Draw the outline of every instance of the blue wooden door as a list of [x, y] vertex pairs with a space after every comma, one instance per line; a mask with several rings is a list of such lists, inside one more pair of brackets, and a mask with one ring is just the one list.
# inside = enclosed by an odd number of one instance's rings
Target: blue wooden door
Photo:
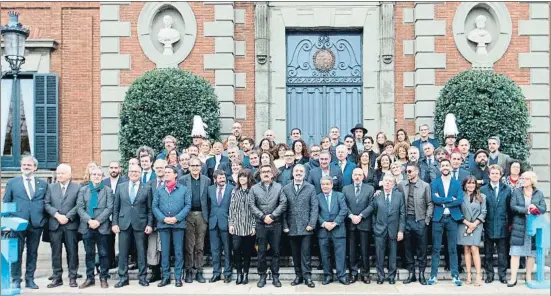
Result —
[[350, 129], [358, 123], [362, 123], [362, 55], [361, 33], [287, 33], [287, 136], [295, 126], [302, 130], [303, 138], [309, 145], [319, 144], [321, 137], [327, 135], [330, 128], [335, 125], [341, 129], [341, 137], [349, 133]]

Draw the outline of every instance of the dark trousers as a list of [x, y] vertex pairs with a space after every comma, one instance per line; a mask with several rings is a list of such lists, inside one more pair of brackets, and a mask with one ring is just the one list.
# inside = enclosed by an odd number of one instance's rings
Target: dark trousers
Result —
[[370, 234], [368, 231], [364, 231], [357, 229], [354, 230], [349, 230], [347, 234], [348, 240], [349, 256], [350, 274], [354, 276], [358, 275], [358, 269], [359, 271], [357, 256], [357, 246], [358, 248], [357, 238], [359, 235], [360, 245], [360, 250], [362, 261], [361, 276], [368, 276], [370, 271], [369, 248], [369, 240]]
[[330, 232], [325, 238], [319, 238], [320, 251], [321, 255], [322, 263], [325, 277], [329, 277], [332, 276], [331, 260], [330, 253], [330, 243], [332, 242], [335, 255], [335, 261], [337, 276], [340, 279], [345, 277], [346, 273], [346, 237], [338, 238], [333, 237]]
[[186, 219], [187, 223], [185, 231], [185, 266], [186, 270], [190, 270], [194, 267], [198, 271], [202, 271], [204, 263], [204, 249], [205, 237], [207, 230], [207, 224], [202, 216], [202, 212], [194, 211], [189, 213]]
[[210, 244], [211, 252], [213, 263], [213, 275], [220, 275], [222, 271], [221, 268], [221, 256], [223, 250], [224, 256], [224, 273], [225, 277], [230, 277], [232, 272], [231, 267], [230, 260], [231, 256], [230, 247], [230, 241], [229, 234], [228, 230], [222, 230], [217, 226], [213, 229], [209, 230]]
[[415, 263], [414, 256], [417, 255], [417, 262], [419, 266], [419, 273], [425, 273], [426, 264], [427, 256], [426, 258], [427, 242], [427, 232], [426, 225], [424, 220], [415, 221], [415, 216], [411, 215], [407, 215], [406, 220], [406, 226], [404, 234], [405, 260], [406, 260], [407, 268], [410, 273], [415, 273]]
[[118, 268], [119, 280], [128, 280], [128, 259], [131, 248], [133, 244], [132, 243], [133, 241], [136, 248], [136, 252], [139, 274], [138, 276], [140, 280], [145, 280], [147, 274], [146, 265], [145, 242], [145, 234], [143, 230], [136, 231], [131, 226], [126, 230], [121, 230], [119, 234], [119, 247]]
[[105, 235], [100, 233], [97, 229], [88, 229], [87, 233], [83, 235], [83, 240], [86, 253], [85, 257], [86, 267], [86, 271], [87, 279], [94, 280], [94, 271], [95, 265], [96, 247], [97, 247], [99, 255], [100, 267], [100, 280], [107, 280], [108, 276], [109, 266], [109, 235]]
[[376, 266], [377, 274], [379, 279], [385, 279], [384, 266], [386, 249], [388, 244], [388, 279], [395, 279], [396, 275], [397, 267], [396, 259], [397, 255], [397, 240], [389, 238], [388, 233], [382, 236], [375, 236], [376, 250]]
[[452, 276], [459, 276], [458, 271], [457, 248], [456, 242], [457, 238], [457, 223], [452, 217], [448, 215], [444, 215], [440, 221], [433, 222], [432, 227], [432, 243], [433, 247], [431, 267], [431, 277], [436, 277], [438, 273], [438, 269], [440, 260], [440, 252], [442, 245], [442, 236], [445, 229], [446, 231], [447, 240], [448, 246], [448, 251], [450, 255], [450, 267]]
[[298, 236], [289, 236], [293, 261], [293, 264], [296, 276], [302, 278], [307, 279], [311, 279], [311, 243], [312, 235], [300, 235]]
[[62, 247], [65, 245], [68, 269], [69, 273], [69, 279], [77, 279], [78, 263], [78, 234], [77, 230], [70, 230], [61, 224], [55, 231], [49, 231], [50, 239], [52, 267], [54, 279], [61, 280], [63, 271], [62, 264]]
[[159, 230], [161, 241], [161, 263], [163, 278], [168, 280], [170, 277], [170, 262], [171, 244], [174, 250], [175, 261], [174, 268], [174, 277], [177, 281], [182, 279], [182, 271], [184, 263], [183, 249], [183, 245], [185, 229], [170, 228], [168, 229], [161, 229]]
[[498, 273], [499, 279], [506, 279], [507, 261], [507, 242], [506, 238], [500, 238], [492, 239], [485, 235], [484, 242], [484, 247], [485, 261], [484, 265], [487, 277], [492, 279], [494, 276], [494, 266], [493, 259], [494, 249], [494, 245], [497, 245], [498, 265]]
[[236, 269], [238, 273], [242, 272], [247, 274], [249, 272], [251, 257], [255, 241], [255, 236], [238, 236], [234, 235], [232, 238], [232, 246], [234, 258], [234, 264]]
[[277, 222], [273, 223], [269, 225], [257, 222], [256, 228], [256, 232], [258, 244], [258, 275], [265, 275], [267, 270], [267, 264], [266, 260], [267, 246], [269, 244], [272, 252], [272, 256], [271, 265], [270, 269], [273, 276], [279, 276], [280, 258], [280, 247], [282, 231], [282, 227], [281, 223]]
[[42, 231], [42, 228], [35, 228], [29, 225], [26, 230], [14, 233], [17, 238], [18, 242], [18, 254], [17, 261], [11, 264], [11, 276], [14, 281], [21, 281], [22, 273], [21, 269], [22, 261], [22, 257], [23, 251], [26, 247], [26, 255], [25, 280], [34, 280], [34, 275], [36, 268], [37, 256], [38, 248]]

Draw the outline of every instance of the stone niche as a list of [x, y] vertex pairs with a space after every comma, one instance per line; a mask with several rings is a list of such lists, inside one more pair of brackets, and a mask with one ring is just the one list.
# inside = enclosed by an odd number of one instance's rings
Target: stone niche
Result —
[[504, 3], [492, 2], [467, 2], [461, 4], [458, 8], [454, 17], [452, 28], [454, 39], [456, 46], [464, 58], [471, 63], [473, 68], [482, 69], [492, 69], [494, 64], [502, 57], [509, 47], [512, 35], [512, 23], [510, 15], [507, 8]]
[[[145, 55], [156, 64], [158, 68], [177, 67], [190, 53], [195, 43], [197, 35], [197, 24], [195, 16], [189, 4], [185, 2], [148, 2], [144, 6], [139, 16], [137, 28], [140, 45]], [[169, 42], [168, 54], [165, 46], [159, 40], [159, 35], [165, 26], [165, 20], [171, 19], [170, 31], [179, 37], [173, 42]]]

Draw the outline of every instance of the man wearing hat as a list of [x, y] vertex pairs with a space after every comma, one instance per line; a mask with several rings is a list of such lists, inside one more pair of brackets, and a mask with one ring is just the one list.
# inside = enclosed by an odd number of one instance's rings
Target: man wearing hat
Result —
[[459, 133], [456, 123], [456, 119], [454, 115], [450, 113], [446, 115], [443, 132], [444, 132], [445, 142], [445, 148], [448, 152], [450, 154], [454, 152], [459, 152], [459, 150], [456, 146], [455, 141], [456, 143], [456, 138]]
[[500, 145], [500, 138], [497, 136], [493, 136], [488, 139], [489, 157], [488, 166], [495, 164], [499, 165], [504, 171], [505, 175], [509, 175], [508, 174], [509, 163], [511, 162], [511, 157], [508, 155], [499, 151]]
[[489, 183], [489, 178], [488, 163], [489, 153], [485, 150], [479, 148], [474, 155], [475, 162], [475, 166], [470, 168], [470, 173], [476, 178], [478, 183], [483, 186]]
[[358, 152], [358, 154], [361, 154], [364, 150], [363, 140], [368, 131], [359, 123], [349, 131], [353, 134]]

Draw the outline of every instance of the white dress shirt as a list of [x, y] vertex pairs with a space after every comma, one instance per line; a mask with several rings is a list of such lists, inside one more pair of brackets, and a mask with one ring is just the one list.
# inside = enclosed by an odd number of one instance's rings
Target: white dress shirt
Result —
[[[443, 188], [444, 186], [445, 196], [443, 197], [447, 197], [448, 195], [450, 185], [451, 181], [449, 178], [442, 178]], [[449, 208], [445, 207], [443, 212], [445, 215], [449, 215], [450, 213]]]
[[116, 190], [116, 189], [120, 176], [116, 176], [118, 177], [114, 179], [112, 178], [110, 178], [110, 186], [113, 192], [117, 191]]
[[31, 184], [33, 191], [33, 192], [37, 193], [36, 192], [35, 180], [34, 175], [32, 175], [28, 177], [24, 175], [22, 175], [23, 181], [24, 186], [27, 194], [30, 199], [34, 198], [31, 196], [30, 191], [28, 187], [28, 183], [27, 179], [31, 179]]

